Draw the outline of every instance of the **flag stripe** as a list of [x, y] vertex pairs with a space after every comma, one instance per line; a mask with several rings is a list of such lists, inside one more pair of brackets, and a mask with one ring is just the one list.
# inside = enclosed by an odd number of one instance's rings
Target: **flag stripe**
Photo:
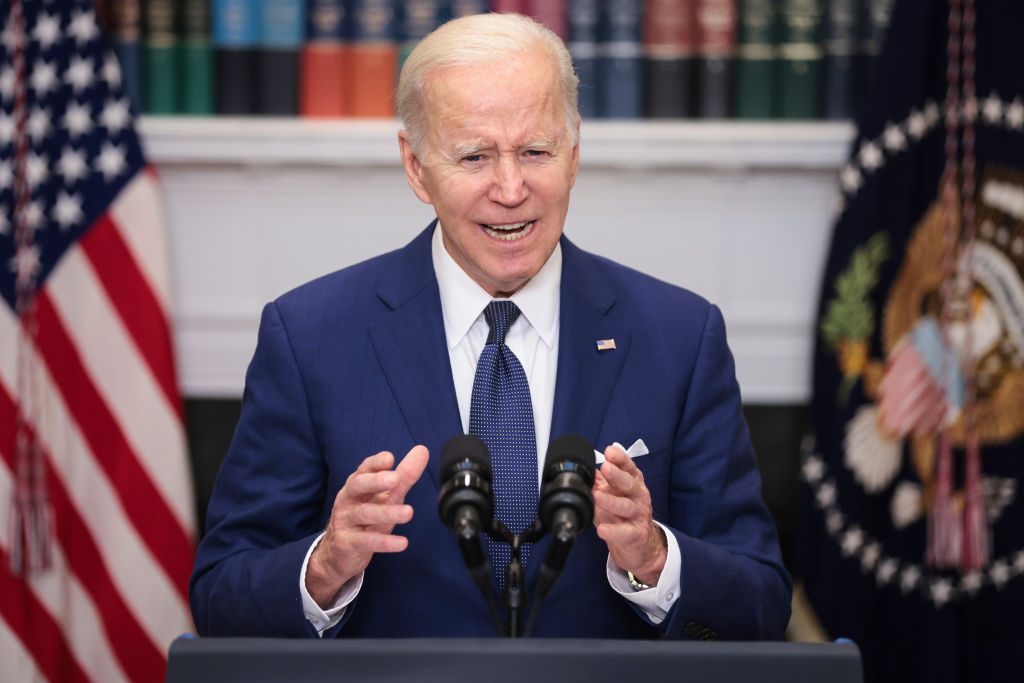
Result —
[[[16, 638], [31, 655], [39, 671], [50, 681], [78, 681], [89, 682], [89, 678], [73, 657], [58, 625], [45, 608], [22, 581], [11, 573], [9, 566], [9, 558], [5, 548], [0, 547], [0, 594], [4, 596], [0, 603], [0, 616], [7, 625], [12, 636]], [[6, 679], [10, 672], [6, 658], [3, 664]], [[0, 640], [5, 639], [6, 635], [0, 634]]]
[[[144, 358], [171, 408], [180, 420], [182, 416], [182, 407], [178, 395], [169, 325], [158, 302], [116, 227], [108, 214], [103, 214], [78, 243], [93, 266], [94, 273], [102, 283], [107, 297], [119, 314], [122, 322], [134, 341], [138, 351]], [[55, 281], [51, 286], [51, 290], [58, 286]], [[79, 289], [83, 283], [77, 283]]]
[[[86, 374], [122, 430], [129, 446], [184, 529], [194, 528], [194, 506], [186, 457], [187, 449], [181, 417], [162, 392], [117, 312], [104, 292], [97, 273], [81, 250], [73, 246], [66, 253], [60, 265], [51, 277], [47, 291], [68, 336], [78, 351]], [[128, 289], [143, 282], [122, 281], [119, 286]], [[108, 223], [94, 227], [110, 230]], [[180, 457], [166, 457], [173, 452]]]
[[43, 683], [47, 680], [37, 666], [31, 653], [27, 651], [25, 645], [8, 625], [0, 611], [0, 662], [3, 662], [3, 673], [7, 679], [21, 683]]
[[92, 383], [83, 365], [78, 351], [71, 342], [48, 296], [44, 294], [38, 297], [39, 349], [53, 377], [59, 378], [57, 386], [94, 455], [118, 492], [118, 496], [134, 526], [183, 597], [187, 597], [187, 583], [191, 570], [193, 554], [191, 540], [131, 450], [120, 427]]
[[[56, 537], [63, 549], [70, 569], [88, 589], [94, 603], [98, 608], [100, 621], [109, 639], [122, 645], [116, 651], [119, 660], [132, 680], [160, 680], [165, 666], [164, 655], [148, 637], [123, 600], [87, 527], [69, 499], [67, 492], [57, 477], [47, 453], [47, 473], [50, 483], [50, 497], [54, 512]], [[13, 444], [15, 407], [9, 394], [0, 387], [0, 442]], [[0, 455], [12, 471], [14, 466], [13, 454], [6, 450]]]
[[[115, 490], [99, 468], [55, 387], [52, 379], [36, 357], [32, 356], [28, 361], [33, 373], [42, 420], [34, 428], [42, 446], [52, 459], [54, 471], [91, 533], [126, 602], [157, 646], [164, 650], [175, 637], [193, 628], [186, 601], [157, 562], [126, 517]], [[0, 391], [15, 386], [16, 369], [14, 349], [0, 346]], [[6, 309], [0, 309], [0, 338], [14, 336], [11, 330], [17, 323]]]
[[163, 204], [155, 172], [151, 167], [147, 167], [125, 186], [110, 207], [112, 218], [141, 272], [149, 284], [149, 288], [158, 302], [165, 318], [171, 319], [170, 273], [167, 242], [162, 218]]

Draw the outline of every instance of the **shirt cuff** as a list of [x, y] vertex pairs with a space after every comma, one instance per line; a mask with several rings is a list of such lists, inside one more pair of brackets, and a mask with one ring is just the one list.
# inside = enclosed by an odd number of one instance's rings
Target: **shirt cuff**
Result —
[[331, 607], [325, 611], [315, 602], [308, 592], [305, 584], [305, 580], [308, 563], [312, 553], [325, 533], [321, 533], [314, 541], [307, 552], [302, 564], [299, 580], [299, 586], [305, 617], [315, 628], [319, 637], [327, 630], [338, 624], [343, 617], [349, 604], [357, 597], [362, 585], [364, 573], [359, 574], [348, 581], [343, 585]]
[[620, 595], [635, 605], [655, 624], [659, 624], [663, 621], [681, 593], [681, 552], [677, 540], [672, 532], [662, 524], [655, 522], [665, 533], [667, 544], [667, 558], [658, 583], [649, 589], [640, 591], [635, 590], [630, 583], [626, 571], [616, 566], [609, 553], [606, 564], [606, 573], [610, 586]]

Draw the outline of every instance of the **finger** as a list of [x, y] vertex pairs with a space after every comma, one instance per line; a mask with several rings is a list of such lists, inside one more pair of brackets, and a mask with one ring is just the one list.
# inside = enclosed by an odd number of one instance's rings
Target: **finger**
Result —
[[385, 527], [389, 530], [398, 524], [404, 524], [411, 520], [413, 515], [413, 508], [408, 505], [384, 505], [365, 503], [350, 508], [345, 516], [349, 526], [358, 527]]
[[628, 498], [612, 495], [606, 492], [599, 491], [595, 495], [595, 514], [599, 509], [603, 516], [610, 516], [618, 519], [622, 521], [629, 521], [642, 519], [645, 517], [643, 508], [636, 502]]
[[634, 495], [637, 482], [635, 478], [626, 472], [614, 463], [607, 460], [602, 466], [601, 471], [608, 485], [608, 490], [617, 495]]
[[401, 461], [396, 469], [399, 479], [396, 489], [398, 496], [404, 499], [406, 494], [422, 475], [429, 461], [429, 451], [425, 446], [417, 445], [412, 448]]
[[637, 469], [629, 455], [619, 446], [611, 445], [605, 448], [605, 457], [606, 461], [611, 462], [627, 473], [631, 473]]
[[394, 458], [393, 454], [387, 451], [382, 451], [363, 460], [357, 468], [356, 473], [367, 473], [391, 470], [394, 465]]
[[342, 490], [346, 498], [364, 498], [383, 493], [387, 493], [396, 487], [399, 482], [399, 475], [395, 472], [390, 470], [360, 473], [358, 471], [350, 476]]
[[408, 539], [404, 537], [375, 531], [359, 531], [345, 533], [338, 538], [338, 545], [346, 549], [350, 553], [362, 554], [385, 553], [394, 553], [404, 551], [408, 546]]

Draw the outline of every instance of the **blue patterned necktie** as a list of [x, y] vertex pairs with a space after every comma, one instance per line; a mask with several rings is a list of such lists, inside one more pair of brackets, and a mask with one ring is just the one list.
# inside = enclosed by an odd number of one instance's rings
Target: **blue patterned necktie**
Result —
[[[519, 360], [505, 344], [506, 333], [521, 312], [510, 300], [491, 301], [484, 312], [490, 331], [477, 365], [471, 400], [469, 432], [483, 440], [491, 453], [495, 499], [495, 515], [514, 533], [520, 533], [535, 520], [538, 498], [538, 464], [536, 448], [536, 436], [530, 392], [525, 373]], [[487, 551], [492, 570], [497, 574], [499, 587], [504, 588], [504, 570], [512, 555], [509, 544], [494, 541], [487, 537]], [[521, 548], [521, 559], [525, 570], [530, 544]]]

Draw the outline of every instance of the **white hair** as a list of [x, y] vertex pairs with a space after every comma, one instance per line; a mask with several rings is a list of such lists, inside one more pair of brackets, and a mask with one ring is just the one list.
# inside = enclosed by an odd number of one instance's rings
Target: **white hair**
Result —
[[498, 14], [492, 13], [465, 16], [447, 22], [425, 37], [410, 54], [403, 65], [396, 94], [397, 113], [408, 133], [413, 152], [422, 159], [427, 123], [423, 100], [423, 89], [426, 76], [435, 69], [451, 66], [478, 66], [502, 62], [518, 56], [546, 52], [557, 67], [560, 79], [565, 126], [573, 147], [578, 141], [578, 79], [574, 71], [570, 54], [559, 37], [547, 28], [530, 18], [517, 14]]

